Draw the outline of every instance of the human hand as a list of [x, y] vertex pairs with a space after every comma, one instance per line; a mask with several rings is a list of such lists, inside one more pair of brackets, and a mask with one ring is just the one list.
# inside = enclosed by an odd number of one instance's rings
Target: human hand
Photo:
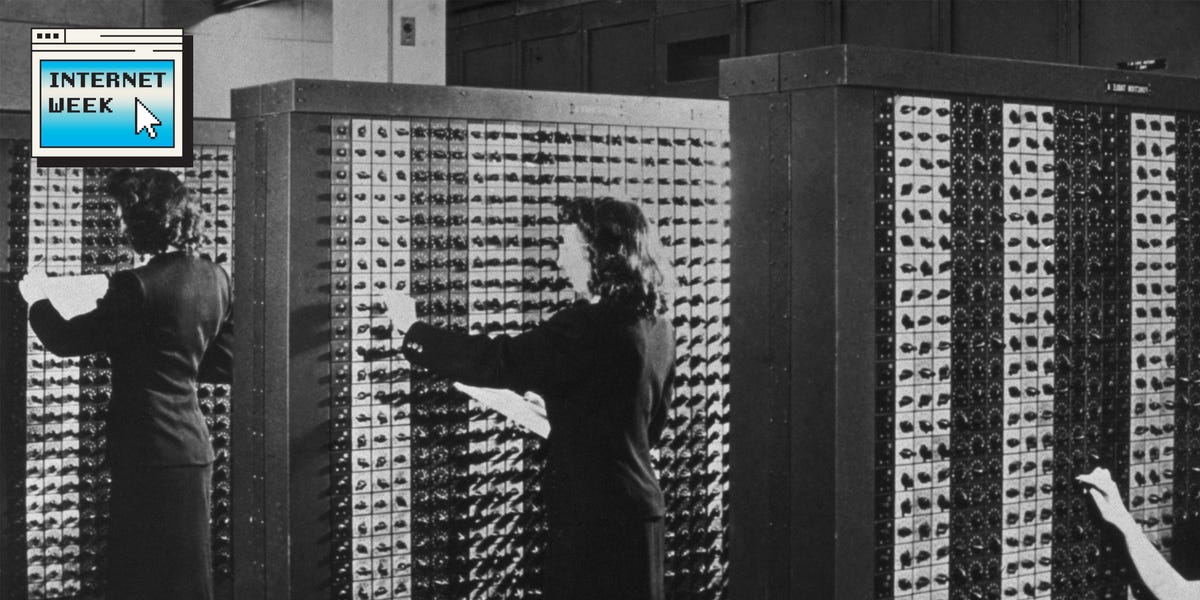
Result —
[[418, 320], [416, 305], [416, 301], [407, 291], [399, 290], [385, 290], [373, 294], [373, 301], [382, 302], [386, 308], [383, 316], [390, 318], [394, 329], [401, 333], [406, 332], [413, 322]]
[[39, 300], [47, 298], [45, 289], [48, 276], [44, 270], [32, 270], [20, 280], [18, 285], [19, 290], [27, 305], [31, 305]]
[[1133, 519], [1124, 505], [1118, 488], [1107, 469], [1098, 467], [1090, 473], [1077, 476], [1076, 480], [1088, 486], [1087, 491], [1092, 498], [1102, 518], [1115, 525], [1122, 526]]

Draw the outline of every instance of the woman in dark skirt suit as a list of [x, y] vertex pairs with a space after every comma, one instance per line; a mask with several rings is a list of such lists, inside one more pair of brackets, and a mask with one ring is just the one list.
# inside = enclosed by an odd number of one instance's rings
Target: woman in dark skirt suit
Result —
[[657, 442], [666, 420], [674, 372], [674, 335], [668, 320], [659, 316], [665, 309], [664, 277], [651, 250], [653, 244], [645, 218], [636, 204], [606, 198], [577, 200], [560, 211], [566, 222], [558, 260], [562, 274], [585, 299], [560, 311], [535, 328], [513, 337], [462, 334], [417, 322], [414, 301], [405, 294], [391, 294], [385, 299], [396, 328], [406, 331], [403, 348], [407, 360], [444, 377], [470, 385], [536, 392], [545, 399], [550, 427], [545, 489], [550, 539], [544, 574], [548, 600], [659, 600], [663, 598], [664, 506], [662, 493], [650, 459], [650, 446]]
[[108, 415], [108, 458], [112, 473], [110, 535], [108, 543], [109, 588], [107, 597], [116, 600], [210, 600], [212, 596], [209, 514], [213, 451], [197, 397], [197, 381], [229, 382], [231, 363], [231, 281], [225, 270], [212, 262], [192, 255], [197, 239], [198, 216], [192, 197], [174, 174], [157, 169], [115, 171], [107, 180], [107, 191], [118, 203], [125, 233], [136, 253], [153, 255], [145, 265], [112, 274], [107, 291], [94, 310], [66, 321], [39, 292], [38, 275], [23, 279], [21, 289], [30, 305], [30, 326], [48, 350], [62, 357], [108, 352], [112, 365], [112, 392]]

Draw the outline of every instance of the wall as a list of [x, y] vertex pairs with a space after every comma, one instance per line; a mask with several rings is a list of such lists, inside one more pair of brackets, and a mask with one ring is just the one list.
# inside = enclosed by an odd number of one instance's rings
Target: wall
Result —
[[1167, 57], [1168, 72], [1200, 76], [1200, 38], [1192, 31], [1200, 19], [1200, 2], [1110, 0], [503, 0], [449, 0], [447, 78], [451, 84], [661, 95], [716, 97], [716, 78], [671, 81], [671, 45], [691, 39], [728, 36], [728, 56], [743, 56], [846, 43], [1111, 67], [1119, 60]]
[[[332, 78], [359, 81], [396, 82], [441, 85], [445, 83], [445, 51], [446, 17], [445, 0], [342, 0], [337, 3], [333, 16], [334, 45], [332, 58], [333, 68]], [[402, 45], [403, 20], [406, 16], [415, 19], [414, 46]]]
[[187, 28], [186, 32], [193, 35], [193, 57], [194, 71], [193, 86], [194, 114], [198, 117], [229, 118], [230, 89], [292, 78], [331, 78], [333, 38], [332, 32], [333, 0], [284, 0], [279, 2], [244, 8], [211, 16]]

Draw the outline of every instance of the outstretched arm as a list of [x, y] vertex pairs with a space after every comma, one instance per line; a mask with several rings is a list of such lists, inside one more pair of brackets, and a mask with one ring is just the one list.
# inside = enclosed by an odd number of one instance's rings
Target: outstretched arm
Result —
[[103, 350], [111, 339], [121, 335], [125, 324], [140, 307], [142, 296], [141, 284], [136, 275], [125, 270], [114, 274], [110, 279], [106, 294], [97, 303], [97, 307], [93, 311], [65, 320], [48, 299], [41, 299], [32, 303], [29, 312], [30, 325], [47, 350], [59, 356], [76, 356], [94, 353]]
[[1200, 600], [1200, 582], [1190, 582], [1184, 579], [1152, 544], [1122, 502], [1119, 491], [1108, 470], [1098, 467], [1092, 473], [1078, 476], [1077, 480], [1089, 486], [1088, 491], [1103, 518], [1115, 527], [1121, 534], [1136, 572], [1148, 590], [1159, 600]]
[[405, 335], [403, 349], [405, 357], [414, 364], [425, 367], [439, 375], [468, 385], [509, 389], [519, 392], [533, 391], [545, 396], [548, 390], [555, 390], [580, 379], [592, 368], [587, 357], [590, 343], [584, 316], [572, 309], [565, 309], [535, 328], [515, 336], [502, 335], [493, 338], [449, 331], [418, 322], [412, 324]]

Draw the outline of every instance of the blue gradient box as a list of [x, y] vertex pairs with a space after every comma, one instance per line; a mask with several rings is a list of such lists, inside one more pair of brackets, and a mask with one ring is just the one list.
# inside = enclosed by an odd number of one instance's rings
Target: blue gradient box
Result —
[[[176, 119], [173, 89], [175, 81], [175, 62], [168, 60], [41, 60], [39, 68], [42, 88], [40, 129], [42, 146], [68, 148], [165, 148], [174, 146]], [[148, 125], [157, 120], [159, 125]]]

